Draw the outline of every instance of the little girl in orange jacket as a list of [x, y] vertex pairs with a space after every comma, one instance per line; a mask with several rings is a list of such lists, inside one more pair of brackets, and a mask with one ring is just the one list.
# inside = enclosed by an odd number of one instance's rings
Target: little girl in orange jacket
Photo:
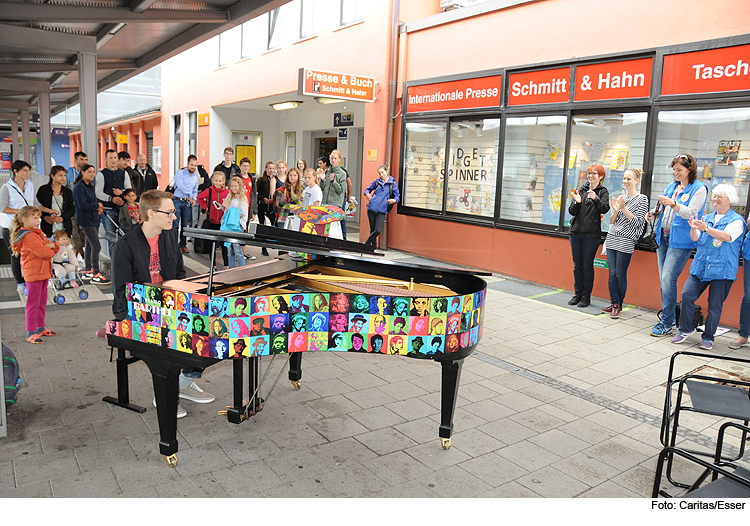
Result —
[[53, 277], [52, 264], [52, 259], [59, 249], [59, 245], [53, 241], [48, 240], [40, 228], [41, 212], [34, 206], [24, 206], [15, 216], [12, 222], [11, 237], [13, 253], [20, 256], [21, 266], [27, 289], [26, 318], [27, 341], [36, 344], [44, 343], [42, 336], [55, 336], [56, 333], [46, 328], [45, 323], [48, 281]]

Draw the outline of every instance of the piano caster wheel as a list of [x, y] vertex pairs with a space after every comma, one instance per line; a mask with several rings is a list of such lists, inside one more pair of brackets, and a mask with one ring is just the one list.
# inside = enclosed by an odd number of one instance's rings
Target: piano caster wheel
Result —
[[295, 390], [299, 390], [301, 387], [299, 379], [298, 381], [291, 381], [291, 383]]
[[451, 446], [451, 439], [449, 438], [441, 438], [441, 440], [442, 448], [445, 450], [449, 449]]
[[176, 454], [175, 456], [174, 454], [169, 456], [164, 455], [163, 457], [168, 465], [169, 467], [174, 468], [177, 464]]

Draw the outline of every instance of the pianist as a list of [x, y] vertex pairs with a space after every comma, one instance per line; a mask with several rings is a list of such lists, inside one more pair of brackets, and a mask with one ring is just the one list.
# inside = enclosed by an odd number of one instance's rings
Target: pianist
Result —
[[[172, 194], [157, 190], [149, 190], [141, 196], [139, 206], [143, 223], [130, 231], [115, 244], [112, 260], [113, 313], [115, 320], [121, 321], [126, 318], [128, 311], [126, 296], [126, 284], [135, 282], [146, 283], [160, 283], [164, 281], [185, 278], [186, 274], [176, 232], [171, 226], [175, 217], [175, 208]], [[214, 395], [204, 391], [193, 380], [202, 376], [202, 369], [183, 369], [179, 379], [179, 397], [198, 403], [209, 403], [215, 400]], [[180, 406], [177, 416], [183, 416], [187, 413]]]

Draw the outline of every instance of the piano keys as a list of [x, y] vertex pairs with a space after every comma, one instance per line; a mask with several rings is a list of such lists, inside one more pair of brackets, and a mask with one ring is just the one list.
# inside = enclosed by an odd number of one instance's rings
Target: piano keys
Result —
[[[227, 241], [291, 251], [290, 255], [196, 277], [157, 284], [133, 283], [127, 284], [128, 318], [107, 324], [108, 343], [118, 350], [118, 398], [106, 397], [106, 401], [141, 411], [128, 403], [126, 364], [141, 358], [152, 372], [160, 431], [160, 451], [171, 467], [177, 463], [176, 419], [179, 371], [184, 367], [207, 367], [223, 360], [234, 360], [234, 401], [226, 412], [229, 422], [240, 423], [263, 406], [258, 390], [261, 357], [289, 355], [289, 379], [296, 390], [301, 387], [303, 352], [358, 352], [364, 354], [385, 354], [435, 360], [442, 364], [441, 421], [438, 432], [443, 448], [450, 448], [456, 397], [462, 363], [481, 339], [486, 290], [483, 271], [400, 263], [378, 258], [373, 246], [252, 224], [249, 234], [186, 229], [186, 235], [219, 243]], [[244, 390], [243, 361], [249, 361], [247, 394]]]

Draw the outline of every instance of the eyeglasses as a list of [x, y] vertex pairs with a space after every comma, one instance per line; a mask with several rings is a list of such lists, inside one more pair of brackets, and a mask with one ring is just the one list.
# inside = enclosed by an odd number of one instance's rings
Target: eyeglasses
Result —
[[158, 209], [154, 211], [156, 212], [164, 214], [169, 217], [176, 217], [176, 211], [177, 210], [173, 209], [169, 211], [158, 210]]
[[595, 172], [594, 172], [587, 172], [586, 176], [597, 176], [598, 178], [599, 174]]

